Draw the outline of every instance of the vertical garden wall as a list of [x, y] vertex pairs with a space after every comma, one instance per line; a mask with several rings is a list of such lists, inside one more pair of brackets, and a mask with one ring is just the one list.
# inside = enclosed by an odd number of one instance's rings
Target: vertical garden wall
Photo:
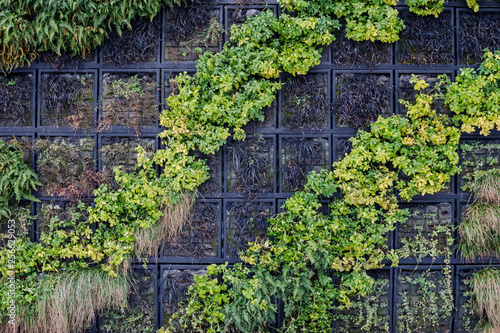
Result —
[[[303, 76], [281, 75], [282, 88], [271, 105], [265, 109], [265, 120], [252, 122], [243, 127], [248, 137], [243, 141], [230, 140], [220, 151], [211, 155], [193, 151], [195, 158], [206, 158], [210, 177], [200, 188], [189, 224], [184, 225], [177, 240], [164, 243], [144, 267], [139, 261], [134, 262], [127, 309], [99, 313], [97, 320], [86, 332], [154, 332], [165, 324], [186, 300], [186, 292], [197, 276], [203, 276], [209, 264], [237, 263], [241, 252], [257, 239], [266, 239], [269, 218], [283, 210], [282, 205], [295, 191], [302, 190], [311, 171], [332, 170], [332, 163], [343, 159], [351, 149], [350, 139], [381, 117], [407, 113], [400, 100], [414, 101], [417, 92], [409, 81], [413, 73], [433, 87], [442, 73], [453, 80], [464, 66], [478, 67], [485, 47], [500, 49], [500, 2], [481, 1], [477, 14], [463, 1], [449, 1], [439, 18], [416, 16], [402, 4], [397, 8], [406, 26], [396, 43], [355, 42], [345, 37], [345, 28], [339, 30], [336, 42], [324, 48], [321, 63]], [[282, 12], [275, 2], [223, 1], [182, 9], [165, 7], [153, 20], [139, 19], [121, 37], [115, 34], [84, 58], [57, 57], [45, 53], [31, 64], [0, 77], [0, 140], [23, 147], [25, 161], [38, 173], [41, 184], [35, 195], [41, 202], [21, 202], [22, 208], [15, 217], [25, 225], [25, 232], [33, 241], [42, 242], [40, 235], [54, 215], [64, 219], [72, 215], [77, 199], [92, 206], [93, 190], [106, 181], [113, 187], [112, 170], [119, 165], [130, 171], [137, 161], [136, 147], [143, 147], [149, 157], [163, 145], [157, 135], [164, 130], [160, 125], [160, 112], [167, 107], [164, 100], [179, 88], [170, 79], [183, 72], [195, 75], [199, 51], [221, 51], [231, 25], [239, 24], [268, 8], [277, 16]], [[487, 170], [500, 167], [500, 133], [493, 131], [486, 137], [474, 133], [462, 135], [458, 153], [462, 169], [438, 194], [421, 196], [410, 202], [401, 202], [402, 208], [408, 208], [412, 216], [387, 234], [387, 245], [402, 255], [399, 267], [392, 267], [388, 260], [382, 268], [368, 272], [376, 281], [371, 293], [354, 298], [352, 308], [332, 307], [335, 332], [471, 332], [475, 318], [470, 304], [469, 276], [487, 266], [500, 266], [500, 259], [488, 256], [465, 261], [456, 247], [459, 237], [457, 229], [471, 201], [470, 182], [476, 170]], [[450, 110], [439, 100], [435, 106], [439, 114], [450, 114]], [[282, 304], [278, 303], [277, 326], [282, 322], [285, 314]], [[328, 215], [330, 199], [323, 197], [321, 211]], [[5, 220], [1, 216], [0, 232], [4, 233]]]

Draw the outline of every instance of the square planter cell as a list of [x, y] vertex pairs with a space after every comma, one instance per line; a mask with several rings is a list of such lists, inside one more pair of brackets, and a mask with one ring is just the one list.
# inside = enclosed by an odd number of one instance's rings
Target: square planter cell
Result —
[[451, 276], [446, 276], [443, 270], [402, 269], [398, 270], [396, 301], [397, 303], [396, 326], [396, 333], [413, 332], [427, 333], [450, 332], [451, 311], [453, 307], [448, 282], [451, 282]]
[[469, 192], [469, 185], [474, 179], [474, 173], [480, 170], [484, 171], [499, 167], [500, 161], [500, 140], [467, 140], [460, 143], [460, 150], [462, 165], [461, 164], [462, 171], [460, 175], [460, 187], [462, 192]]
[[34, 88], [34, 73], [18, 73], [16, 74], [9, 74], [8, 76], [0, 75], [0, 126], [5, 127], [33, 126]]
[[[471, 293], [470, 279], [474, 271], [469, 269], [459, 270], [457, 276], [458, 291], [457, 300], [458, 304], [456, 321], [457, 333], [464, 333], [475, 332], [478, 330], [475, 329], [481, 320], [480, 316], [475, 309], [475, 305]], [[480, 270], [482, 267], [478, 267]]]
[[336, 73], [336, 90], [334, 106], [337, 127], [350, 127], [358, 129], [365, 128], [377, 120], [378, 116], [388, 117], [392, 115], [391, 104], [391, 98], [392, 87], [390, 74], [339, 73]]
[[274, 138], [265, 138], [248, 138], [243, 141], [239, 141], [233, 140], [230, 144], [226, 146], [226, 157], [227, 173], [226, 177], [227, 187], [227, 191], [233, 193], [240, 193], [252, 197], [262, 193], [270, 193], [274, 192], [274, 179], [275, 175], [274, 164], [274, 157], [275, 147]]
[[130, 73], [104, 73], [102, 85], [102, 110], [99, 122], [99, 130], [105, 130], [113, 126], [129, 127], [138, 133], [142, 127], [156, 127], [159, 115], [158, 100], [157, 73], [146, 73], [134, 75]]
[[80, 198], [90, 196], [99, 182], [99, 178], [96, 172], [94, 156], [95, 146], [95, 141], [93, 137], [53, 137], [38, 139], [35, 143], [35, 149], [37, 153], [37, 169], [40, 180], [42, 184], [41, 188], [43, 195], [69, 198], [76, 200]]
[[459, 11], [458, 12], [459, 23], [458, 30], [458, 48], [460, 63], [467, 65], [478, 64], [482, 62], [483, 50], [488, 47], [491, 51], [500, 48], [500, 12], [494, 12], [481, 11], [477, 13], [470, 11]]
[[407, 10], [403, 10], [399, 12], [401, 19], [405, 22], [405, 26], [400, 35], [400, 39], [397, 44], [397, 58], [399, 64], [417, 65], [438, 64], [454, 64], [453, 40], [454, 32], [452, 21], [452, 15], [451, 11], [446, 10], [441, 13], [438, 18], [432, 16], [422, 16], [412, 13]]
[[454, 247], [447, 244], [452, 239], [454, 226], [453, 221], [453, 207], [451, 202], [438, 203], [415, 204], [403, 205], [401, 208], [409, 210], [410, 215], [405, 224], [399, 224], [397, 231], [396, 246], [399, 250], [413, 258], [435, 257], [450, 257]]
[[[0, 214], [0, 250], [6, 249], [9, 243], [12, 232], [16, 239], [23, 240], [31, 240], [33, 232], [33, 222], [34, 218], [32, 215], [32, 211], [30, 203], [22, 202], [14, 209], [11, 208], [11, 214], [8, 218]], [[15, 222], [13, 232], [11, 225], [10, 220], [14, 220]]]
[[109, 38], [102, 44], [101, 49], [102, 62], [108, 64], [125, 66], [125, 65], [134, 63], [155, 62], [158, 60], [159, 43], [161, 32], [161, 25], [160, 14], [151, 21], [148, 17], [135, 20], [131, 22], [132, 29], [124, 28], [121, 36], [114, 30], [109, 33]]
[[344, 66], [355, 65], [368, 65], [370, 68], [376, 65], [383, 64], [390, 64], [392, 57], [392, 49], [391, 44], [385, 43], [378, 41], [373, 42], [369, 41], [356, 42], [351, 39], [346, 38], [345, 31], [345, 27], [342, 27], [341, 31], [337, 33], [337, 39], [333, 42], [332, 47], [333, 54], [332, 59], [333, 64], [344, 67]]
[[282, 139], [282, 145], [281, 150], [282, 158], [280, 170], [281, 174], [281, 192], [292, 192], [303, 189], [303, 187], [306, 183], [306, 176], [313, 170], [319, 171], [323, 169], [329, 169], [330, 165], [329, 148], [329, 142], [327, 137], [286, 137]]
[[43, 51], [45, 52], [40, 52], [39, 59], [40, 64], [47, 65], [43, 67], [50, 67], [57, 70], [65, 68], [72, 69], [83, 67], [82, 65], [90, 66], [93, 63], [97, 63], [97, 51], [94, 49], [88, 51], [83, 55], [72, 55], [71, 52], [64, 52], [59, 55], [53, 52]]
[[95, 126], [95, 79], [94, 74], [46, 73], [41, 74], [40, 93], [40, 125], [54, 127], [70, 127], [76, 129], [89, 129]]
[[135, 332], [148, 333], [152, 333], [156, 332], [156, 294], [157, 288], [156, 279], [157, 271], [154, 267], [145, 269], [141, 267], [134, 267], [131, 272], [131, 286], [128, 298], [128, 307], [122, 311], [115, 311], [109, 310], [103, 311], [100, 315], [99, 332], [108, 333]]
[[226, 253], [226, 257], [233, 258], [239, 258], [240, 253], [246, 251], [249, 247], [249, 242], [255, 242], [266, 238], [268, 224], [268, 220], [274, 213], [274, 206], [272, 202], [240, 201], [235, 201], [226, 203], [225, 210], [225, 219]]
[[[50, 230], [50, 223], [53, 218], [57, 217], [59, 221], [69, 221], [73, 219], [73, 216], [79, 216], [82, 212], [77, 206], [76, 204], [66, 200], [60, 200], [54, 199], [52, 200], [44, 200], [38, 203], [37, 204], [37, 216], [36, 239], [39, 243], [41, 240], [41, 234], [43, 233], [47, 234]], [[68, 231], [73, 230], [72, 228], [66, 228], [62, 230]], [[89, 207], [90, 203], [88, 202], [84, 204]], [[83, 222], [86, 220], [83, 218], [79, 221]]]
[[362, 333], [366, 332], [381, 333], [388, 333], [390, 326], [390, 314], [389, 310], [390, 306], [390, 270], [375, 270], [367, 272], [375, 281], [371, 291], [366, 296], [358, 296], [351, 298], [352, 304], [348, 307], [337, 307], [335, 310], [335, 333]]
[[213, 7], [198, 5], [195, 6], [167, 8], [165, 13], [164, 60], [172, 62], [187, 61], [193, 61], [197, 60], [200, 54], [206, 51], [210, 51], [215, 53], [219, 51], [222, 40], [223, 32], [223, 26], [221, 21], [222, 11], [221, 7]]
[[127, 172], [131, 172], [135, 170], [137, 159], [137, 148], [142, 147], [146, 152], [146, 157], [152, 157], [156, 149], [156, 138], [136, 138], [126, 137], [106, 136], [102, 136], [100, 146], [100, 155], [101, 171], [105, 180], [114, 184], [114, 167], [120, 167]]
[[163, 256], [201, 258], [210, 257], [217, 257], [219, 254], [219, 229], [221, 217], [221, 203], [217, 201], [197, 201], [193, 208], [192, 218], [190, 222], [184, 226], [182, 231], [176, 243], [170, 242], [164, 244], [162, 250]]
[[27, 165], [32, 166], [33, 162], [33, 138], [31, 135], [29, 136], [5, 135], [7, 136], [0, 136], [0, 140], [5, 142], [8, 146], [12, 145], [16, 145], [18, 147], [22, 150], [24, 154], [23, 159]]
[[328, 73], [310, 73], [303, 76], [294, 76], [286, 75], [282, 80], [284, 84], [281, 94], [281, 127], [287, 128], [294, 131], [300, 131], [304, 130], [319, 131], [326, 129], [329, 125]]
[[[407, 108], [398, 101], [403, 100], [408, 101], [414, 104], [416, 100], [416, 96], [418, 95], [418, 91], [414, 89], [414, 84], [410, 83], [411, 78], [413, 73], [398, 73], [397, 80], [397, 97], [398, 113], [403, 114], [407, 112]], [[433, 73], [415, 73], [414, 75], [420, 80], [424, 80], [429, 86], [421, 92], [428, 93], [434, 89], [435, 89], [435, 85], [439, 82], [438, 76], [443, 74], [441, 73], [437, 74]], [[451, 115], [451, 111], [444, 106], [443, 100], [434, 101], [433, 107], [436, 111], [441, 114]], [[445, 92], [445, 86], [442, 86], [440, 92]], [[452, 74], [446, 73], [451, 79]]]
[[162, 319], [162, 327], [168, 327], [168, 324], [172, 315], [178, 311], [186, 305], [186, 294], [189, 288], [194, 282], [194, 276], [202, 276], [206, 275], [206, 269], [202, 268], [190, 268], [192, 269], [184, 268], [174, 268], [167, 266], [162, 269], [159, 282], [161, 290], [159, 299], [161, 302], [162, 311], [161, 315]]

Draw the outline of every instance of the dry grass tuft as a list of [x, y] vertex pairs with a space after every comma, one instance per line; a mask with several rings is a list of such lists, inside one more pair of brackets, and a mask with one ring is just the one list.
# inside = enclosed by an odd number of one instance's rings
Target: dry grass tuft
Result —
[[497, 168], [486, 171], [479, 171], [475, 174], [474, 179], [470, 187], [471, 191], [474, 193], [476, 200], [486, 203], [496, 204], [500, 204], [500, 168]]
[[495, 204], [487, 204], [480, 202], [476, 202], [468, 206], [464, 215], [463, 221], [459, 226], [459, 230], [461, 237], [460, 247], [462, 252], [462, 256], [466, 259], [473, 259], [479, 257], [497, 256], [500, 257], [500, 206]]
[[163, 215], [158, 223], [147, 229], [139, 229], [136, 233], [136, 256], [140, 258], [153, 254], [157, 255], [159, 247], [163, 241], [176, 242], [184, 227], [191, 222], [193, 209], [196, 197], [196, 192], [180, 193], [180, 199], [173, 203], [167, 204], [163, 209]]
[[478, 331], [484, 333], [496, 333], [500, 332], [500, 269], [488, 268], [473, 274], [471, 283], [473, 299], [474, 299], [477, 313], [483, 320]]
[[127, 298], [129, 290], [128, 276], [126, 272], [120, 273], [116, 278], [97, 268], [91, 268], [60, 274], [52, 287], [53, 280], [45, 278], [41, 279], [39, 286], [41, 293], [37, 300], [36, 316], [28, 316], [22, 309], [17, 309], [16, 320], [16, 325], [8, 325], [0, 328], [1, 333], [49, 333], [82, 332], [87, 325], [91, 325], [94, 321], [96, 312], [104, 310], [120, 310], [127, 306]]

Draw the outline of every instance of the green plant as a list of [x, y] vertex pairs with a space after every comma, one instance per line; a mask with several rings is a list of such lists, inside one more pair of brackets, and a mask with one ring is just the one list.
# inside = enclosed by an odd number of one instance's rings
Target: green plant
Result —
[[451, 313], [453, 309], [453, 300], [451, 284], [451, 266], [445, 266], [442, 271], [438, 271], [426, 270], [421, 272], [413, 271], [405, 272], [400, 270], [398, 278], [398, 296], [397, 332], [413, 333], [414, 332], [430, 332], [449, 331]]
[[463, 161], [462, 164], [463, 171], [461, 177], [463, 183], [461, 188], [463, 191], [472, 190], [472, 187], [475, 182], [476, 175], [479, 175], [491, 169], [496, 169], [500, 155], [500, 144], [495, 141], [490, 142], [470, 141], [465, 141], [460, 144], [461, 153]]
[[485, 48], [483, 61], [477, 70], [470, 68], [466, 68], [461, 70], [459, 75], [455, 78], [455, 82], [451, 83], [449, 76], [441, 76], [443, 84], [449, 84], [444, 95], [445, 103], [455, 115], [453, 118], [455, 124], [461, 126], [462, 131], [469, 133], [479, 129], [481, 135], [488, 135], [495, 127], [500, 131], [500, 49], [493, 52]]
[[489, 204], [500, 204], [500, 168], [494, 168], [489, 170], [483, 171], [477, 171], [474, 175], [474, 180], [470, 185], [470, 189], [476, 199], [484, 203]]
[[405, 0], [406, 5], [408, 5], [410, 11], [418, 15], [433, 15], [437, 18], [442, 11], [443, 11], [444, 7], [445, 0]]
[[[52, 51], [59, 55], [64, 52], [71, 52], [73, 56], [79, 54], [84, 54], [92, 48], [101, 44], [107, 36], [108, 29], [113, 28], [121, 35], [122, 29], [126, 27], [131, 29], [131, 20], [140, 17], [148, 17], [152, 19], [161, 9], [163, 1], [159, 0], [137, 0], [117, 1], [111, 0], [99, 1], [73, 0], [60, 2], [56, 1], [28, 0], [26, 1], [3, 1], [0, 5], [0, 30], [1, 48], [0, 66], [1, 70], [10, 70], [26, 63], [31, 63], [41, 51]], [[164, 2], [170, 6], [188, 3], [182, 0], [165, 0]], [[74, 15], [77, 8], [79, 15]]]
[[37, 199], [31, 195], [31, 191], [36, 189], [38, 185], [41, 185], [36, 174], [24, 161], [24, 153], [19, 146], [14, 145], [8, 146], [4, 141], [0, 140], [0, 215], [7, 218], [11, 213], [11, 205], [18, 206], [13, 202], [18, 202], [22, 199], [37, 201]]
[[103, 102], [103, 111], [99, 121], [98, 131], [106, 130], [111, 126], [124, 126], [132, 128], [139, 135], [141, 126], [156, 126], [158, 118], [158, 109], [156, 79], [153, 75], [144, 75], [140, 77], [137, 75], [124, 75], [104, 73]]
[[335, 309], [335, 315], [336, 327], [335, 332], [343, 333], [356, 332], [366, 332], [385, 333], [389, 332], [389, 278], [380, 278], [375, 280], [371, 290], [366, 296], [355, 296], [350, 306], [341, 305]]
[[468, 285], [470, 289], [470, 296], [473, 309], [471, 314], [479, 318], [479, 321], [474, 331], [485, 333], [492, 333], [498, 331], [500, 328], [500, 294], [500, 270], [493, 268], [486, 268], [471, 275], [468, 280]]

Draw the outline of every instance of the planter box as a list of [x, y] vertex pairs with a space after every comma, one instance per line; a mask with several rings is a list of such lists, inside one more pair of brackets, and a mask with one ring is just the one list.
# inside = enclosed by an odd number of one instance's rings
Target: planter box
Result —
[[189, 288], [194, 282], [194, 275], [202, 276], [206, 275], [206, 266], [177, 266], [168, 265], [164, 266], [161, 266], [159, 285], [161, 292], [158, 299], [161, 305], [160, 322], [162, 327], [168, 327], [169, 320], [173, 314], [186, 305], [186, 294]]
[[316, 137], [308, 136], [299, 137], [283, 136], [281, 139], [281, 153], [280, 176], [281, 192], [293, 192], [297, 190], [301, 190], [305, 184], [307, 175], [313, 170], [319, 171], [323, 169], [329, 169], [331, 165], [329, 141], [329, 136], [320, 136]]
[[219, 247], [220, 241], [220, 223], [222, 215], [221, 210], [222, 203], [218, 200], [198, 200], [193, 208], [192, 219], [189, 224], [185, 225], [177, 243], [168, 242], [163, 244], [161, 252], [163, 256], [176, 257], [204, 258], [209, 257], [220, 257], [220, 251]]
[[69, 73], [42, 72], [40, 80], [39, 101], [39, 126], [46, 127], [53, 127], [70, 129], [78, 129], [89, 130], [95, 126], [96, 117], [95, 113], [96, 107], [96, 85], [95, 81], [96, 75], [95, 71], [91, 72]]
[[32, 166], [34, 165], [33, 142], [33, 135], [9, 135], [5, 134], [5, 135], [0, 134], [0, 140], [5, 142], [8, 146], [11, 145], [17, 145], [24, 152], [24, 156], [23, 160], [27, 165]]
[[258, 240], [264, 240], [266, 237], [268, 224], [268, 220], [274, 213], [274, 200], [249, 201], [237, 200], [223, 202], [225, 206], [224, 212], [225, 214], [225, 227], [224, 231], [225, 237], [225, 258], [239, 258], [240, 252], [246, 251], [249, 247], [249, 242], [254, 242]]
[[397, 270], [396, 305], [397, 307], [395, 325], [395, 332], [400, 333], [409, 331], [413, 332], [428, 333], [449, 332], [451, 321], [453, 304], [450, 304], [448, 309], [445, 302], [451, 302], [447, 287], [447, 278], [442, 269], [433, 268], [431, 269], [424, 269], [423, 267], [418, 269], [414, 268], [401, 268]]
[[420, 16], [405, 10], [400, 10], [400, 18], [405, 22], [406, 28], [401, 31], [400, 36], [401, 39], [397, 42], [396, 51], [398, 64], [416, 65], [447, 64], [454, 64], [455, 55], [454, 52], [454, 41], [453, 12], [449, 10], [444, 10], [437, 18], [433, 16]]
[[225, 156], [227, 169], [226, 178], [226, 186], [227, 192], [234, 193], [239, 193], [250, 197], [254, 197], [259, 194], [275, 192], [275, 178], [276, 170], [274, 158], [275, 152], [275, 142], [274, 137], [248, 137], [243, 141], [232, 140], [225, 148]]
[[[396, 247], [398, 250], [408, 254], [412, 258], [418, 258], [419, 259], [431, 257], [434, 259], [439, 258], [451, 257], [453, 253], [453, 245], [449, 247], [448, 242], [454, 237], [454, 207], [452, 201], [446, 202], [405, 204], [400, 206], [403, 209], [409, 209], [410, 216], [404, 225], [399, 223], [396, 229]], [[408, 259], [402, 259], [403, 262]]]
[[335, 89], [333, 109], [335, 112], [335, 127], [350, 127], [358, 129], [365, 128], [377, 120], [378, 116], [388, 117], [392, 115], [392, 73], [374, 72], [367, 73], [359, 72], [352, 72], [336, 71], [334, 75]]
[[113, 73], [107, 72], [102, 75], [102, 109], [99, 120], [99, 130], [106, 130], [115, 127], [126, 127], [133, 130], [137, 135], [142, 131], [153, 131], [158, 128], [159, 107], [158, 78], [158, 73], [156, 72], [144, 72], [140, 74], [134, 74], [130, 72], [121, 72]]
[[42, 184], [41, 189], [43, 195], [77, 199], [91, 195], [97, 184], [96, 178], [95, 151], [95, 137], [76, 137], [43, 137], [36, 141], [35, 146], [37, 154], [37, 169], [40, 180]]
[[[397, 114], [406, 114], [407, 108], [398, 101], [402, 100], [409, 101], [413, 103], [415, 102], [418, 91], [414, 89], [414, 84], [409, 83], [413, 74], [416, 75], [419, 80], [424, 80], [429, 86], [421, 92], [428, 93], [435, 88], [436, 83], [440, 80], [438, 79], [439, 75], [446, 74], [453, 80], [454, 75], [453, 71], [445, 71], [437, 73], [433, 72], [411, 71], [397, 71], [396, 74], [397, 79], [396, 82], [397, 86], [396, 87], [397, 94], [396, 98], [397, 102]], [[440, 114], [445, 114], [452, 117], [452, 112], [444, 106], [443, 100], [434, 101], [433, 107]], [[440, 92], [445, 92], [444, 87], [442, 87]]]
[[384, 333], [389, 333], [391, 324], [391, 318], [390, 311], [392, 303], [390, 287], [392, 284], [392, 270], [386, 269], [382, 270], [377, 270], [369, 271], [368, 274], [374, 278], [375, 282], [370, 293], [365, 296], [360, 296], [352, 297], [352, 306], [341, 309], [337, 307], [335, 311], [335, 333], [361, 333], [365, 332]]
[[156, 299], [157, 289], [157, 267], [154, 265], [148, 265], [146, 269], [141, 266], [134, 266], [131, 272], [131, 282], [132, 286], [128, 298], [128, 307], [123, 311], [112, 311], [108, 310], [101, 313], [99, 323], [99, 332], [108, 333], [135, 332], [148, 333], [152, 333], [156, 332], [157, 322]]
[[281, 97], [280, 108], [280, 127], [289, 129], [293, 131], [302, 131], [306, 130], [310, 131], [317, 132], [330, 128], [329, 78], [329, 74], [325, 72], [312, 72], [302, 76], [296, 76], [286, 75], [282, 77], [284, 85], [280, 93]]
[[466, 140], [461, 142], [460, 147], [460, 154], [462, 170], [459, 179], [459, 186], [462, 192], [468, 192], [469, 190], [467, 185], [474, 179], [474, 172], [480, 170], [484, 171], [499, 167], [500, 161], [500, 139], [495, 140]]
[[[12, 209], [9, 219], [2, 215], [0, 217], [0, 250], [7, 248], [9, 241], [14, 239], [34, 240], [34, 212], [32, 203], [21, 201], [16, 210]], [[13, 239], [11, 235], [14, 235], [15, 238]], [[10, 222], [12, 219], [14, 223]]]
[[194, 61], [198, 59], [200, 54], [196, 51], [210, 51], [216, 53], [222, 49], [222, 41], [223, 31], [222, 18], [223, 14], [221, 6], [208, 7], [199, 5], [198, 6], [180, 7], [172, 9], [167, 7], [165, 12], [164, 31], [164, 61], [171, 62], [175, 62]]
[[0, 75], [0, 127], [27, 127], [35, 125], [34, 119], [35, 91], [34, 85], [35, 81], [35, 77], [34, 72], [22, 72], [18, 73], [10, 74], [8, 76]]
[[357, 42], [346, 38], [345, 33], [345, 27], [344, 25], [337, 34], [337, 38], [332, 45], [332, 61], [334, 65], [345, 67], [362, 66], [371, 68], [377, 65], [384, 64], [392, 64], [392, 45], [388, 43], [383, 43], [379, 41], [367, 41]]
[[123, 170], [127, 172], [131, 172], [135, 170], [137, 159], [137, 147], [142, 147], [146, 152], [146, 157], [152, 157], [156, 149], [156, 138], [152, 137], [132, 138], [124, 136], [100, 136], [99, 161], [99, 168], [106, 180], [114, 184], [114, 167], [122, 167]]
[[154, 62], [159, 62], [161, 27], [161, 15], [157, 15], [153, 20], [146, 18], [137, 19], [131, 22], [132, 29], [124, 28], [121, 36], [114, 30], [109, 33], [109, 39], [105, 40], [101, 47], [101, 63], [115, 65], [127, 66], [128, 64]]
[[488, 47], [491, 51], [500, 48], [500, 12], [497, 10], [480, 9], [479, 13], [474, 13], [470, 10], [464, 9], [458, 9], [457, 13], [457, 24], [458, 32], [457, 36], [458, 44], [458, 55], [460, 64], [467, 65], [481, 64], [482, 60], [483, 50]]

